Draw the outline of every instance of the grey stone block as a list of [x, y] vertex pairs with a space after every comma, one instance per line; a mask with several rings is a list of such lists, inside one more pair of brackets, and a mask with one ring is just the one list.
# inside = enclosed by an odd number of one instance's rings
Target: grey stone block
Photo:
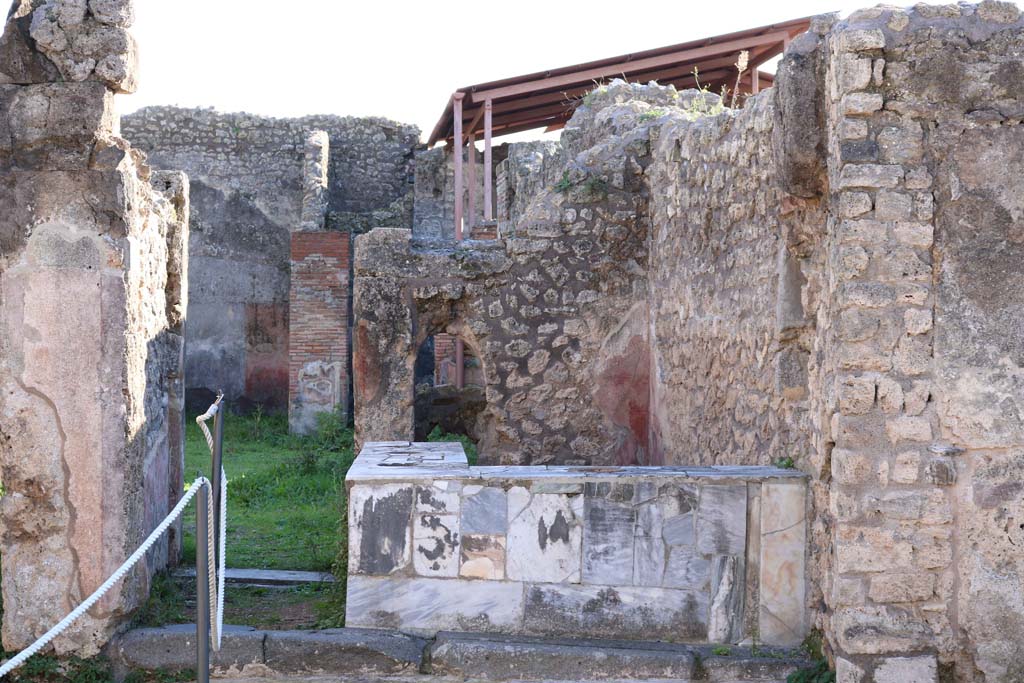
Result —
[[461, 676], [471, 680], [507, 681], [667, 680], [688, 681], [694, 677], [695, 658], [690, 648], [653, 643], [642, 644], [619, 641], [583, 641], [521, 637], [483, 636], [471, 634], [440, 633], [430, 650], [430, 667], [433, 674]]
[[730, 484], [726, 485], [703, 485], [700, 490], [700, 501], [698, 509], [697, 546], [699, 553], [707, 555], [743, 555], [745, 551], [746, 535], [746, 507], [747, 499], [746, 484]]
[[563, 583], [579, 583], [581, 574], [583, 497], [576, 495], [548, 494], [531, 494], [525, 487], [513, 487], [508, 493], [509, 522], [506, 569], [507, 577], [512, 580]]
[[[288, 570], [248, 569], [236, 569], [226, 568], [225, 573], [225, 582], [229, 584], [250, 585], [269, 587], [288, 587], [314, 583], [335, 583], [336, 579], [332, 574], [325, 572], [319, 572]], [[194, 568], [185, 568], [174, 571], [173, 576], [185, 579], [193, 579], [196, 575]]]
[[416, 512], [421, 513], [450, 514], [459, 514], [461, 482], [455, 481], [441, 480], [431, 485], [424, 485], [416, 486]]
[[705, 642], [707, 635], [708, 598], [705, 592], [647, 587], [622, 587], [555, 584], [531, 584], [526, 587], [523, 631], [533, 635], [562, 635], [568, 633], [597, 638], [618, 638], [624, 636], [637, 640], [662, 640], [670, 642]]
[[461, 526], [463, 534], [475, 534], [504, 535], [507, 530], [508, 521], [507, 512], [507, 496], [503, 489], [496, 487], [487, 487], [479, 488], [466, 486], [463, 492]]
[[584, 583], [604, 585], [631, 585], [633, 581], [635, 512], [631, 505], [614, 502], [606, 498], [591, 495], [591, 491], [599, 487], [588, 487], [584, 505], [583, 560], [582, 579]]
[[789, 674], [812, 663], [809, 660], [780, 651], [769, 656], [753, 656], [748, 649], [733, 649], [729, 656], [716, 656], [708, 649], [700, 649], [700, 680], [710, 683], [785, 683]]
[[[153, 628], [138, 629], [127, 632], [112, 645], [111, 657], [118, 668], [128, 669], [180, 671], [195, 668], [196, 636], [196, 627], [193, 623]], [[220, 652], [211, 652], [211, 665], [215, 671], [241, 670], [248, 665], [263, 663], [263, 649], [265, 633], [249, 627], [225, 625]]]
[[663, 586], [669, 588], [683, 588], [705, 592], [708, 588], [711, 569], [711, 562], [705, 558], [695, 555], [693, 547], [670, 547], [668, 557], [662, 581]]
[[411, 521], [413, 513], [413, 486], [403, 484], [383, 484], [376, 486], [355, 486], [350, 489], [349, 534], [350, 572], [377, 575], [385, 575], [403, 569], [411, 563]]
[[707, 566], [695, 555], [695, 513], [698, 503], [698, 488], [691, 484], [675, 484], [661, 485], [657, 482], [643, 482], [636, 487], [637, 506], [636, 510], [634, 580], [634, 585], [696, 588], [702, 588], [707, 580]]
[[278, 673], [381, 674], [415, 673], [419, 670], [426, 645], [425, 640], [398, 632], [351, 628], [317, 631], [271, 631], [266, 634], [265, 659], [267, 667]]
[[420, 634], [433, 634], [440, 630], [489, 631], [511, 632], [520, 626], [523, 609], [523, 584], [509, 582], [448, 579], [350, 576], [347, 585], [346, 627], [393, 628]]
[[743, 613], [745, 579], [742, 560], [734, 556], [716, 556], [714, 560], [712, 586], [712, 595], [709, 612], [708, 640], [712, 642], [725, 643], [735, 643], [742, 639]]
[[413, 538], [414, 551], [413, 562], [416, 573], [422, 576], [453, 577], [458, 576], [460, 555], [459, 548], [459, 516], [455, 514], [417, 514], [414, 519]]

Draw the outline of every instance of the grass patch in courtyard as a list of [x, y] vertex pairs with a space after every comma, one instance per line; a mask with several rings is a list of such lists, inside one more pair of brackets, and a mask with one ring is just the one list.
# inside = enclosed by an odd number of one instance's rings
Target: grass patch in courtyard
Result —
[[[344, 626], [347, 561], [347, 521], [344, 478], [354, 459], [353, 432], [334, 415], [322, 415], [317, 434], [302, 437], [289, 434], [285, 415], [266, 416], [258, 412], [248, 417], [226, 414], [224, 437], [224, 466], [228, 481], [227, 561], [228, 567], [332, 572], [338, 581], [332, 584], [314, 584], [288, 590], [227, 586], [225, 598], [225, 622], [264, 628], [326, 628]], [[149, 601], [135, 620], [138, 626], [193, 622], [195, 615], [195, 582], [178, 582], [165, 575], [156, 576]], [[198, 471], [209, 476], [210, 454], [203, 435], [193, 418], [188, 422], [186, 437], [186, 481], [192, 481]], [[195, 507], [190, 505], [185, 515], [182, 566], [191, 566], [195, 556]], [[461, 441], [472, 465], [477, 460], [476, 445], [467, 437], [433, 430], [428, 441]]]
[[[224, 467], [228, 481], [227, 561], [230, 567], [248, 568], [331, 571], [343, 533], [344, 511], [343, 499], [345, 474], [354, 459], [352, 433], [335, 415], [322, 416], [319, 432], [314, 435], [303, 437], [288, 434], [286, 417], [282, 415], [257, 415], [247, 417], [226, 414], [224, 438]], [[186, 480], [191, 481], [199, 471], [210, 476], [210, 454], [203, 435], [193, 418], [187, 425], [185, 463]], [[185, 525], [184, 558], [193, 558], [195, 550], [194, 507], [190, 506]]]

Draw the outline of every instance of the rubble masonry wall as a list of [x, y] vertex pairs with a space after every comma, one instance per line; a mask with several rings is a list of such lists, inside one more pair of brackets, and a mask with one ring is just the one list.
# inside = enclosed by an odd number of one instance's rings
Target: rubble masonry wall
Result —
[[[147, 107], [122, 118], [122, 134], [146, 153], [153, 167], [183, 169], [192, 181], [192, 219], [190, 249], [193, 298], [190, 305], [187, 355], [189, 390], [197, 410], [218, 388], [244, 407], [259, 405], [278, 410], [289, 406], [289, 337], [290, 235], [303, 227], [304, 170], [307, 135], [323, 130], [329, 139], [325, 198], [331, 231], [362, 232], [372, 225], [411, 226], [412, 217], [413, 154], [420, 132], [414, 127], [379, 118], [316, 116], [288, 119], [170, 107]], [[346, 354], [342, 380], [347, 388], [349, 362]]]

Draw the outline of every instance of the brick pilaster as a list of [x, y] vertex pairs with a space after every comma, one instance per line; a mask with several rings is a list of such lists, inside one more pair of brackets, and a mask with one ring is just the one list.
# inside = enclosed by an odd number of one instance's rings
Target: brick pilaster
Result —
[[295, 433], [311, 433], [317, 428], [317, 414], [335, 411], [347, 418], [349, 383], [349, 344], [348, 339], [350, 234], [346, 232], [324, 231], [294, 232], [291, 237], [291, 265], [289, 347], [289, 429]]

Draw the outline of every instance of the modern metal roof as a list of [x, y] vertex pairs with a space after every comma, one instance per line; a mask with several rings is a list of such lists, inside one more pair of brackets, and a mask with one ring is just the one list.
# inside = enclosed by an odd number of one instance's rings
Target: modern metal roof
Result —
[[[489, 98], [492, 102], [492, 135], [497, 136], [543, 127], [552, 130], [560, 129], [570, 117], [579, 99], [598, 84], [616, 78], [645, 83], [653, 81], [681, 89], [695, 87], [694, 68], [702, 85], [717, 93], [724, 86], [731, 89], [735, 84], [737, 73], [735, 64], [741, 51], [749, 51], [749, 69], [754, 69], [781, 53], [792, 38], [807, 30], [811, 18], [803, 18], [655, 49], [459, 88], [456, 93], [463, 93], [463, 136], [483, 132], [484, 104]], [[451, 141], [454, 136], [453, 95], [429, 138], [428, 147], [444, 140]], [[752, 78], [744, 77], [745, 83], [740, 89], [754, 90], [770, 86], [774, 80], [770, 74], [758, 73], [759, 77], [756, 89]]]

